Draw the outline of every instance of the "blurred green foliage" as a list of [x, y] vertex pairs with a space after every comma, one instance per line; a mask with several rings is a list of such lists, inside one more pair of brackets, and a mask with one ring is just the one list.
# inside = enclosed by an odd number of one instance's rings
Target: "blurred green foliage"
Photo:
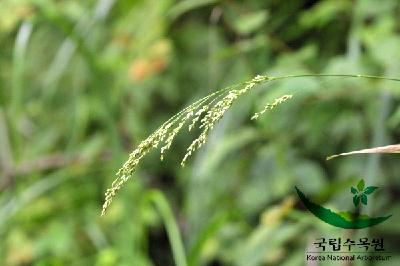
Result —
[[[118, 196], [105, 217], [99, 217], [105, 189], [110, 185], [115, 172], [126, 159], [128, 153], [160, 124], [184, 106], [218, 88], [250, 79], [257, 74], [274, 75], [317, 73], [361, 73], [400, 77], [400, 2], [396, 0], [326, 0], [322, 1], [288, 0], [213, 1], [209, 0], [88, 0], [0, 0], [0, 265], [136, 265], [172, 265], [176, 263], [165, 227], [178, 225], [189, 265], [304, 265], [305, 249], [320, 235], [338, 237], [347, 233], [321, 223], [304, 211], [294, 196], [294, 184], [326, 204], [338, 209], [349, 209], [352, 204], [348, 188], [361, 178], [383, 189], [369, 198], [368, 211], [395, 214], [388, 222], [369, 231], [359, 230], [357, 234], [384, 237], [386, 245], [394, 252], [392, 260], [381, 265], [400, 265], [397, 241], [400, 233], [398, 210], [400, 160], [394, 155], [349, 157], [326, 162], [326, 156], [349, 150], [400, 142], [400, 86], [392, 82], [339, 78], [309, 78], [285, 80], [259, 87], [256, 93], [240, 101], [215, 128], [206, 146], [182, 169], [178, 164], [193, 136], [182, 134], [162, 164], [154, 153], [145, 159], [134, 177]], [[295, 93], [294, 99], [254, 122], [248, 118], [273, 99], [287, 93]], [[148, 201], [155, 192], [158, 203]], [[167, 214], [172, 210], [175, 218]]]

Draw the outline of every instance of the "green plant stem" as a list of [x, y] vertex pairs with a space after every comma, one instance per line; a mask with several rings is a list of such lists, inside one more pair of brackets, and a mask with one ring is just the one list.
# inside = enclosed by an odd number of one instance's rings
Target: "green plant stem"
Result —
[[299, 75], [292, 75], [273, 77], [269, 77], [269, 80], [278, 80], [290, 78], [310, 77], [340, 77], [359, 78], [377, 79], [384, 80], [396, 81], [400, 82], [400, 78], [394, 78], [379, 76], [372, 75], [356, 74], [301, 74]]
[[174, 217], [171, 209], [166, 199], [163, 194], [159, 191], [155, 190], [151, 190], [146, 194], [145, 199], [153, 203], [158, 211], [164, 223], [168, 236], [172, 251], [175, 263], [176, 266], [187, 266], [187, 261], [183, 244], [182, 240], [176, 221]]

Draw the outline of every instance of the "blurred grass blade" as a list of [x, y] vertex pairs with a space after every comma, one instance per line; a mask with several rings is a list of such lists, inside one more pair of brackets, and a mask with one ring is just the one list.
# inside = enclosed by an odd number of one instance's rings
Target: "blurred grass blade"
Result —
[[188, 254], [188, 265], [191, 266], [200, 265], [201, 253], [204, 249], [207, 243], [207, 241], [215, 237], [219, 230], [227, 223], [229, 214], [225, 213], [222, 213], [224, 214], [218, 215], [212, 219], [200, 234], [197, 240], [194, 244], [192, 248], [190, 250]]
[[198, 1], [190, 0], [184, 0], [172, 7], [168, 14], [172, 21], [176, 19], [183, 14], [193, 9], [195, 9], [204, 6], [213, 4], [219, 1], [215, 0], [196, 0]]
[[400, 144], [395, 144], [397, 145], [391, 145], [379, 147], [372, 148], [355, 151], [338, 154], [327, 157], [327, 160], [330, 160], [340, 156], [344, 156], [356, 154], [364, 154], [383, 153], [400, 153]]
[[21, 26], [16, 37], [13, 57], [14, 63], [13, 61], [12, 80], [12, 88], [11, 109], [11, 113], [15, 114], [15, 113], [20, 111], [22, 99], [23, 81], [24, 61], [26, 50], [30, 36], [32, 32], [33, 27], [31, 22], [25, 21]]
[[152, 190], [146, 194], [147, 198], [146, 199], [154, 204], [161, 216], [165, 226], [167, 232], [171, 247], [175, 263], [176, 266], [187, 266], [187, 261], [185, 253], [184, 248], [177, 224], [170, 207], [165, 197], [161, 192], [156, 190]]
[[68, 179], [69, 176], [64, 174], [63, 172], [59, 172], [45, 177], [43, 177], [19, 193], [13, 196], [6, 202], [0, 207], [0, 234], [2, 234], [4, 229], [5, 224], [9, 218], [15, 214], [20, 210], [32, 203], [36, 199], [55, 188]]
[[[78, 21], [72, 30], [66, 37], [56, 54], [44, 78], [44, 87], [49, 87], [46, 97], [52, 97], [57, 89], [57, 85], [61, 77], [69, 64], [79, 45], [83, 45], [92, 35], [89, 34], [98, 23], [102, 22], [106, 18], [114, 4], [116, 0], [98, 0], [92, 12], [92, 15], [88, 15], [89, 19], [85, 17]], [[58, 13], [54, 15], [48, 7], [42, 7], [44, 17], [52, 23], [57, 24], [57, 22], [62, 29], [62, 25], [68, 25], [69, 23], [67, 18]], [[92, 61], [88, 58], [88, 53], [81, 51], [88, 61]]]
[[0, 108], [0, 148], [1, 146], [0, 153], [0, 166], [2, 170], [0, 172], [4, 175], [2, 179], [1, 178], [0, 189], [1, 190], [2, 185], [5, 181], [6, 177], [9, 177], [9, 173], [12, 171], [14, 163], [13, 160], [13, 156], [12, 151], [8, 129], [8, 126], [6, 120], [5, 113], [1, 107]]
[[13, 117], [10, 127], [11, 127], [11, 136], [14, 140], [14, 155], [17, 159], [20, 153], [21, 139], [20, 133], [18, 129], [19, 115], [22, 111], [23, 93], [24, 84], [25, 58], [26, 51], [28, 44], [32, 31], [33, 26], [31, 22], [25, 20], [20, 27], [15, 40], [15, 45], [13, 53], [12, 76], [12, 89], [10, 103], [10, 117]]

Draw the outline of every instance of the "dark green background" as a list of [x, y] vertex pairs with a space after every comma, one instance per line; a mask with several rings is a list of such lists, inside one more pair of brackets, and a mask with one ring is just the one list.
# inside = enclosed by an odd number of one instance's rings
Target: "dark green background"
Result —
[[[179, 136], [162, 163], [155, 152], [144, 159], [134, 177], [117, 196], [105, 217], [99, 218], [104, 193], [132, 149], [166, 119], [191, 102], [219, 88], [251, 79], [257, 74], [278, 75], [315, 73], [370, 74], [400, 77], [400, 2], [396, 0], [328, 0], [322, 1], [278, 0], [224, 1], [202, 0], [168, 1], [88, 0], [0, 0], [0, 265], [135, 265], [175, 265], [163, 223], [153, 206], [143, 200], [152, 188], [162, 192], [171, 206], [192, 265], [304, 265], [305, 252], [317, 237], [344, 237], [348, 232], [326, 225], [305, 211], [295, 195], [295, 184], [316, 201], [336, 210], [352, 209], [350, 187], [363, 177], [367, 184], [382, 187], [368, 199], [370, 215], [395, 214], [388, 222], [368, 230], [358, 230], [354, 236], [383, 237], [388, 250], [394, 252], [391, 262], [379, 265], [399, 265], [399, 188], [400, 158], [396, 155], [372, 156], [354, 156], [325, 161], [326, 156], [355, 149], [398, 143], [400, 138], [400, 83], [344, 78], [312, 78], [290, 79], [259, 87], [250, 95], [241, 99], [211, 133], [208, 143], [182, 169], [179, 163], [194, 136], [185, 132]], [[293, 99], [255, 121], [248, 119], [275, 98], [288, 93], [294, 93]]]

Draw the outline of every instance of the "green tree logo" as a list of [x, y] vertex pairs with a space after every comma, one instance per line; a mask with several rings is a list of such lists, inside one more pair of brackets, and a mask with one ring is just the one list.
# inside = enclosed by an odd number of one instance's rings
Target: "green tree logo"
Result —
[[373, 186], [365, 186], [365, 182], [362, 178], [358, 183], [356, 187], [351, 187], [351, 192], [353, 196], [353, 203], [356, 208], [356, 212], [346, 211], [335, 211], [331, 209], [323, 207], [317, 203], [312, 201], [297, 187], [294, 187], [300, 199], [306, 208], [314, 215], [321, 220], [326, 223], [340, 228], [349, 229], [360, 229], [370, 227], [381, 223], [389, 219], [392, 215], [383, 216], [379, 217], [370, 217], [369, 215], [361, 213], [362, 205], [368, 205], [368, 196], [372, 194], [379, 187]]
[[369, 204], [368, 203], [368, 195], [372, 194], [378, 187], [374, 186], [371, 186], [365, 187], [365, 182], [362, 178], [358, 183], [356, 188], [352, 186], [351, 188], [351, 192], [354, 196], [353, 197], [353, 202], [355, 206], [355, 207], [359, 206], [360, 202], [365, 205]]

